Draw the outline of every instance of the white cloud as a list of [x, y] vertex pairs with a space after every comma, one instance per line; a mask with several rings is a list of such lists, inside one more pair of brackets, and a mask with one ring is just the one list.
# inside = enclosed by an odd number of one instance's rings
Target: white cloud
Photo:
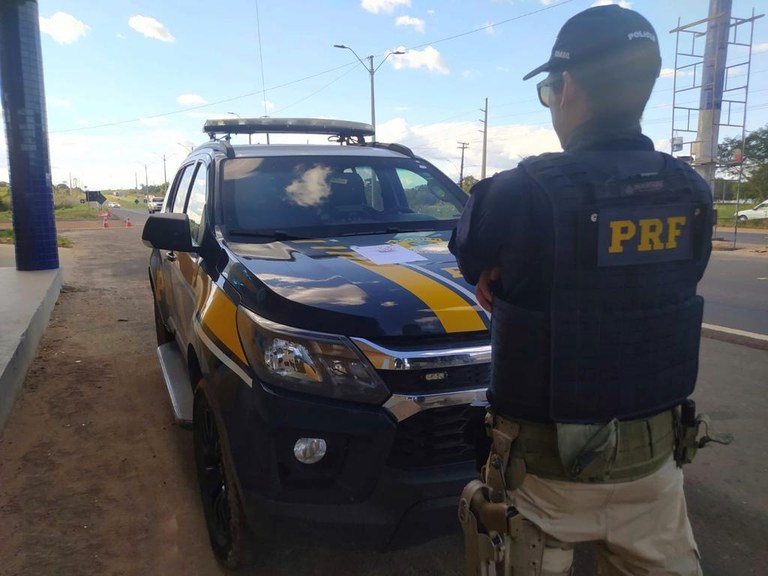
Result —
[[[662, 78], [675, 78], [675, 69], [671, 68], [662, 68], [659, 77]], [[693, 76], [693, 71], [688, 69], [679, 69], [677, 72], [677, 77], [679, 78], [689, 76]]]
[[166, 42], [174, 42], [175, 38], [164, 25], [154, 18], [145, 16], [138, 15], [130, 17], [128, 23], [131, 28], [147, 37]]
[[760, 44], [755, 44], [752, 49], [754, 53], [768, 52], [768, 43], [758, 43]]
[[507, 73], [510, 72], [510, 68], [502, 66], [497, 65], [496, 68], [498, 71]]
[[486, 33], [491, 35], [495, 34], [495, 30], [494, 25], [492, 22], [487, 22], [482, 25], [482, 26], [485, 30]]
[[468, 69], [464, 69], [461, 74], [462, 78], [467, 79], [471, 79], [477, 76], [477, 72], [476, 70]]
[[275, 109], [275, 104], [272, 102], [268, 100], [262, 100], [262, 107], [266, 109], [267, 111], [271, 111]]
[[[395, 118], [377, 126], [377, 139], [383, 142], [398, 142], [410, 147], [435, 164], [453, 179], [458, 180], [460, 153], [457, 149], [457, 141], [469, 142], [470, 146], [465, 153], [465, 176], [471, 174], [479, 179], [481, 173], [482, 151], [482, 141], [476, 122], [448, 122], [426, 125], [411, 125], [403, 118]], [[524, 125], [502, 125], [489, 128], [486, 175], [491, 175], [500, 171], [512, 168], [523, 158], [532, 155], [560, 150], [560, 144], [553, 129]]]
[[545, 6], [548, 6], [553, 4], [557, 0], [540, 0], [541, 4]]
[[[442, 74], [448, 74], [449, 70], [439, 51], [428, 45], [424, 50], [408, 50], [404, 54], [396, 56], [392, 59], [394, 69], [413, 68], [427, 68], [428, 70]], [[405, 51], [405, 47], [399, 47], [397, 50]]]
[[71, 15], [63, 12], [56, 12], [49, 18], [39, 17], [40, 31], [49, 35], [58, 43], [63, 44], [69, 44], [75, 42], [86, 33], [91, 28]]
[[435, 14], [435, 10], [433, 9], [429, 9], [425, 12], [430, 15], [434, 15]]
[[382, 12], [389, 13], [393, 12], [396, 7], [401, 6], [410, 6], [410, 0], [361, 0], [361, 7], [365, 10], [375, 14]]
[[396, 19], [396, 26], [408, 26], [412, 27], [415, 31], [423, 33], [424, 32], [425, 24], [424, 20], [415, 17], [407, 16], [401, 16]]
[[187, 106], [196, 105], [202, 105], [207, 104], [207, 101], [201, 96], [197, 94], [183, 94], [177, 97], [177, 103], [181, 105]]
[[71, 107], [72, 105], [71, 101], [67, 100], [68, 99], [56, 98], [50, 98], [48, 101], [49, 104], [56, 107]]
[[631, 2], [624, 0], [598, 0], [591, 5], [593, 7], [599, 6], [603, 6], [615, 4], [623, 8], [627, 9], [631, 9]]

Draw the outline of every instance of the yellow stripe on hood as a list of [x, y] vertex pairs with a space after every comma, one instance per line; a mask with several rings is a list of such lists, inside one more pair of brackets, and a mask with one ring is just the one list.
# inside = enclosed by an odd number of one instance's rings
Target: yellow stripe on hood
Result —
[[379, 265], [369, 264], [358, 258], [349, 258], [350, 261], [395, 283], [405, 289], [425, 303], [432, 311], [440, 321], [445, 331], [449, 333], [483, 331], [487, 330], [486, 324], [471, 304], [451, 289], [431, 278], [413, 269], [398, 265]]

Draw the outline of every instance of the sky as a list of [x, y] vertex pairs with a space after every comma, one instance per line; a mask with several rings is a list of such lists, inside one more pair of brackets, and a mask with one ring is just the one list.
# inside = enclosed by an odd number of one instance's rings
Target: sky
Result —
[[[547, 60], [559, 27], [571, 16], [593, 5], [615, 3], [638, 11], [652, 22], [659, 38], [663, 70], [644, 115], [643, 128], [661, 150], [668, 151], [673, 129], [685, 128], [679, 115], [673, 123], [673, 106], [697, 106], [696, 90], [674, 92], [676, 36], [671, 29], [708, 17], [708, 0], [219, 0], [112, 0], [96, 3], [92, 0], [38, 0], [53, 184], [64, 182], [93, 190], [130, 188], [170, 180], [190, 148], [207, 140], [202, 125], [210, 117], [311, 117], [370, 122], [370, 76], [366, 67], [369, 55], [374, 56], [377, 140], [405, 144], [457, 181], [461, 162], [460, 142], [465, 142], [464, 175], [481, 176], [483, 109], [488, 98], [487, 175], [514, 167], [522, 157], [560, 149], [548, 112], [537, 100], [535, 85], [541, 76], [523, 83], [523, 75]], [[729, 54], [734, 99], [743, 100], [744, 86], [749, 85], [746, 130], [754, 130], [768, 124], [768, 17], [755, 20], [750, 73], [746, 72], [747, 47], [733, 47]], [[732, 17], [747, 18], [765, 8], [764, 0], [733, 0]], [[7, 146], [0, 138], [0, 180], [8, 180]], [[677, 76], [678, 89], [693, 81], [690, 67]], [[732, 124], [743, 124], [743, 106], [732, 106]], [[738, 41], [749, 45], [749, 26], [741, 26]], [[720, 136], [741, 136], [741, 128], [721, 128]], [[351, 50], [334, 48], [334, 43], [350, 46], [362, 61]], [[680, 42], [691, 42], [692, 34], [682, 34]], [[272, 136], [273, 143], [287, 137]]]

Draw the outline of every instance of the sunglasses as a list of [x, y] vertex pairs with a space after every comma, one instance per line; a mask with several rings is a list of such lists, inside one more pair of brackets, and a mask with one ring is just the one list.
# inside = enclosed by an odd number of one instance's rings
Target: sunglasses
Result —
[[554, 94], [555, 92], [559, 92], [562, 88], [562, 74], [555, 74], [549, 76], [537, 84], [538, 97], [541, 103], [544, 107], [549, 108]]

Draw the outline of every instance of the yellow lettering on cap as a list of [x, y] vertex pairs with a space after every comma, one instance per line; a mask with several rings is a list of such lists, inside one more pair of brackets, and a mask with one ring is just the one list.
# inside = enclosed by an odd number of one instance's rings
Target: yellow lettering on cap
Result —
[[673, 249], [677, 247], [677, 239], [681, 233], [680, 227], [684, 226], [687, 222], [687, 217], [681, 216], [676, 217], [668, 217], [667, 220], [668, 234], [665, 246], [666, 249]]
[[640, 232], [640, 242], [638, 246], [638, 251], [664, 250], [664, 242], [660, 239], [664, 228], [663, 222], [659, 219], [655, 218], [639, 220]]
[[611, 243], [608, 250], [609, 253], [622, 253], [624, 249], [623, 250], [622, 242], [630, 239], [636, 234], [636, 226], [631, 220], [617, 220], [609, 222], [609, 225], [611, 229]]

